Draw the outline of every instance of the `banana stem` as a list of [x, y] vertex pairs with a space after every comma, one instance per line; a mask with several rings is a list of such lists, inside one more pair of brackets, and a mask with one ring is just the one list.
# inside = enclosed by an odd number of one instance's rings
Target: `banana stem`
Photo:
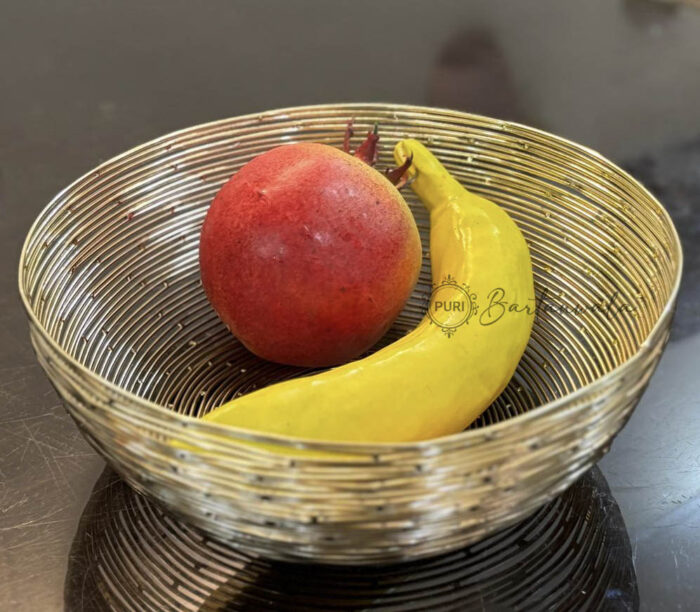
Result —
[[449, 173], [435, 156], [423, 145], [419, 141], [412, 139], [406, 139], [397, 143], [394, 149], [395, 162], [402, 165], [412, 155], [413, 162], [407, 172], [412, 180], [411, 186], [414, 191], [421, 199], [429, 210], [454, 199], [456, 194], [462, 193], [463, 188]]

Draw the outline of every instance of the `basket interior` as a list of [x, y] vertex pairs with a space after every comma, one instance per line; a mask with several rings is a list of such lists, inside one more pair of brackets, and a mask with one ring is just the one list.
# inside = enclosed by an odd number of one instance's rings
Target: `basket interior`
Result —
[[[502, 205], [518, 223], [530, 245], [540, 303], [530, 344], [509, 387], [471, 427], [499, 422], [571, 392], [621, 364], [639, 349], [669, 298], [675, 281], [674, 230], [654, 199], [612, 165], [591, 152], [524, 127], [458, 114], [352, 106], [341, 108], [268, 113], [194, 128], [159, 139], [104, 164], [62, 193], [42, 215], [28, 240], [21, 285], [41, 326], [70, 354], [92, 371], [134, 393], [185, 415], [200, 416], [230, 398], [312, 370], [279, 365], [256, 358], [231, 336], [210, 307], [200, 285], [198, 267], [199, 232], [207, 207], [223, 182], [252, 157], [280, 144], [310, 140], [341, 147], [345, 122], [354, 115], [358, 143], [365, 130], [378, 121], [381, 139], [380, 168], [392, 164], [391, 153], [395, 141], [408, 136], [422, 140], [467, 188]], [[398, 320], [379, 345], [385, 345], [411, 330], [422, 318], [431, 289], [428, 217], [420, 202], [407, 187], [402, 191], [416, 218], [425, 250], [420, 281]]]

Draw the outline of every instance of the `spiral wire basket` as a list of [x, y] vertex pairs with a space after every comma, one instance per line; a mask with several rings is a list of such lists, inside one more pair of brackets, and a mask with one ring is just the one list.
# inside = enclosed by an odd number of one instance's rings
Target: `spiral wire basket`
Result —
[[[247, 553], [280, 560], [349, 564], [367, 564], [414, 559], [458, 549], [527, 516], [565, 489], [602, 456], [638, 401], [665, 347], [681, 274], [682, 247], [667, 212], [641, 184], [594, 151], [530, 127], [454, 111], [388, 104], [334, 104], [282, 109], [223, 120], [178, 131], [137, 147], [100, 165], [58, 194], [39, 216], [27, 236], [20, 262], [19, 284], [37, 357], [83, 434], [129, 484], [216, 538], [230, 541]], [[340, 146], [348, 118], [354, 117], [357, 135], [378, 122], [382, 144], [378, 166], [390, 166], [393, 144], [405, 137], [421, 139], [467, 188], [500, 204], [518, 224], [530, 245], [539, 302], [531, 341], [509, 386], [472, 426], [459, 434], [421, 442], [360, 444], [301, 440], [225, 427], [196, 418], [235, 396], [311, 371], [259, 360], [234, 340], [208, 304], [200, 285], [198, 266], [199, 230], [209, 204], [222, 184], [246, 162], [274, 146], [306, 140]], [[418, 285], [383, 344], [394, 341], [412, 329], [423, 316], [431, 289], [428, 215], [410, 190], [403, 190], [424, 241], [424, 261]]]
[[209, 612], [265, 610], [286, 611], [433, 611], [492, 610], [563, 611], [638, 610], [639, 603], [630, 542], [620, 513], [599, 470], [593, 468], [564, 493], [519, 523], [461, 550], [407, 563], [378, 566], [313, 566], [260, 559], [223, 544], [180, 522], [129, 488], [108, 469], [98, 481], [78, 527], [70, 554], [66, 583], [66, 609], [159, 612], [166, 610]]

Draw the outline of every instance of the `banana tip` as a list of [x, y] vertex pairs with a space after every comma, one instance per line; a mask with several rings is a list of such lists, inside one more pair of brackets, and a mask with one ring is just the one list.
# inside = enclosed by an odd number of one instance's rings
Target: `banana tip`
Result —
[[[400, 140], [395, 146], [394, 151], [394, 157], [397, 164], [402, 165], [407, 162], [415, 162], [415, 153], [416, 149], [415, 145], [420, 145], [417, 140], [409, 139]], [[408, 168], [407, 173], [409, 177], [415, 177], [417, 171], [414, 163], [412, 163]]]

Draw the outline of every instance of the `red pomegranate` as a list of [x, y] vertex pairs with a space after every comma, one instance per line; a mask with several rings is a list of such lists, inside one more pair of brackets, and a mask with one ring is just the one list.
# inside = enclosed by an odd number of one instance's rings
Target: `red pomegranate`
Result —
[[384, 175], [372, 167], [376, 159], [376, 128], [352, 156], [349, 151], [351, 128], [349, 124], [343, 151], [324, 144], [304, 143], [280, 146], [256, 157], [240, 169], [218, 192], [206, 216], [202, 230], [199, 255], [202, 284], [213, 307], [232, 333], [253, 353], [270, 361], [303, 366], [327, 366], [346, 362], [367, 350], [386, 332], [402, 308], [417, 280], [421, 262], [421, 244], [416, 224], [407, 205], [394, 183], [400, 182], [411, 162]]

